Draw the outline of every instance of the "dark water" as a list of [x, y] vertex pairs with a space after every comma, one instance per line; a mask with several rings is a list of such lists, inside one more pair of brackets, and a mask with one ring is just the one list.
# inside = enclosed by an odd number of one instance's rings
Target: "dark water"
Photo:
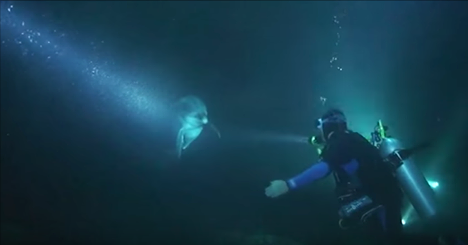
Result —
[[[308, 136], [314, 132], [313, 121], [329, 106], [341, 107], [347, 114], [352, 128], [368, 135], [378, 118], [387, 122], [393, 134], [410, 145], [429, 139], [437, 139], [437, 148], [416, 158], [428, 178], [441, 182], [437, 191], [446, 219], [441, 225], [450, 233], [463, 234], [467, 219], [465, 135], [467, 122], [466, 110], [468, 41], [466, 4], [462, 2], [189, 2], [25, 2], [17, 3], [1, 2], [1, 207], [2, 241], [17, 242], [107, 242], [127, 244], [165, 243], [240, 244], [356, 244], [361, 238], [357, 235], [340, 231], [338, 227], [331, 178], [276, 200], [266, 199], [264, 189], [272, 179], [290, 178], [317, 160], [316, 151], [305, 144], [297, 144], [291, 135]], [[170, 105], [179, 98], [189, 94], [197, 95], [207, 103], [210, 119], [221, 130], [222, 140], [206, 129], [179, 161], [172, 154], [177, 128]], [[412, 213], [413, 225], [407, 224], [408, 231], [429, 235]]]

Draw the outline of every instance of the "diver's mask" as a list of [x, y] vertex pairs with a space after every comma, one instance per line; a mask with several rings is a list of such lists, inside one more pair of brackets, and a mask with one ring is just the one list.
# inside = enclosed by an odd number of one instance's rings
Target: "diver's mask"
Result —
[[321, 118], [317, 119], [315, 124], [318, 129], [323, 130], [324, 125], [330, 123], [346, 123], [346, 119], [344, 115], [341, 115], [337, 114], [326, 118]]

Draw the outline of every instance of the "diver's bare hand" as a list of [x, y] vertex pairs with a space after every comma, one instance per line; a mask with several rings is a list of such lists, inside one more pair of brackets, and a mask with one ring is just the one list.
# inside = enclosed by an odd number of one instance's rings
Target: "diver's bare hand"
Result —
[[287, 193], [289, 190], [289, 188], [286, 181], [282, 180], [273, 180], [275, 181], [271, 181], [269, 186], [265, 189], [265, 194], [266, 196], [271, 198], [275, 198], [282, 195]]

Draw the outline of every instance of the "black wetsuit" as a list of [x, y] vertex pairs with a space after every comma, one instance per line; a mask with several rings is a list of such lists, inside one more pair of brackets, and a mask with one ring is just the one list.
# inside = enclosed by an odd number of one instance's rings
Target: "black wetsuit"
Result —
[[[372, 238], [376, 240], [385, 240], [394, 241], [400, 237], [402, 233], [401, 215], [402, 199], [402, 194], [397, 181], [389, 165], [384, 162], [379, 153], [378, 149], [374, 147], [371, 143], [358, 133], [345, 131], [347, 132], [336, 132], [332, 134], [322, 154], [323, 160], [328, 163], [333, 171], [336, 184], [336, 192], [340, 206], [345, 206], [354, 201], [367, 196], [372, 200], [372, 204], [364, 205], [361, 210], [356, 210], [356, 217], [349, 217], [351, 224], [356, 223], [362, 225]], [[364, 220], [362, 216], [368, 212], [370, 212], [368, 217]], [[354, 162], [354, 171], [350, 171], [351, 167]]]

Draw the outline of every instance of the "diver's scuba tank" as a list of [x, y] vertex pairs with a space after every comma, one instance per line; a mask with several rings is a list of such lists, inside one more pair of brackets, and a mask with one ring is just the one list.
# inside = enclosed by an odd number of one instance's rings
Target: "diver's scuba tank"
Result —
[[385, 134], [380, 134], [382, 137], [378, 145], [380, 153], [387, 163], [391, 164], [394, 170], [394, 173], [399, 183], [401, 188], [420, 217], [424, 219], [436, 215], [436, 201], [435, 194], [423, 174], [410, 158], [415, 152], [428, 146], [427, 144], [408, 149], [403, 147], [400, 141], [392, 137], [386, 135], [386, 129], [384, 130], [383, 125], [379, 119], [380, 132], [384, 132]]

